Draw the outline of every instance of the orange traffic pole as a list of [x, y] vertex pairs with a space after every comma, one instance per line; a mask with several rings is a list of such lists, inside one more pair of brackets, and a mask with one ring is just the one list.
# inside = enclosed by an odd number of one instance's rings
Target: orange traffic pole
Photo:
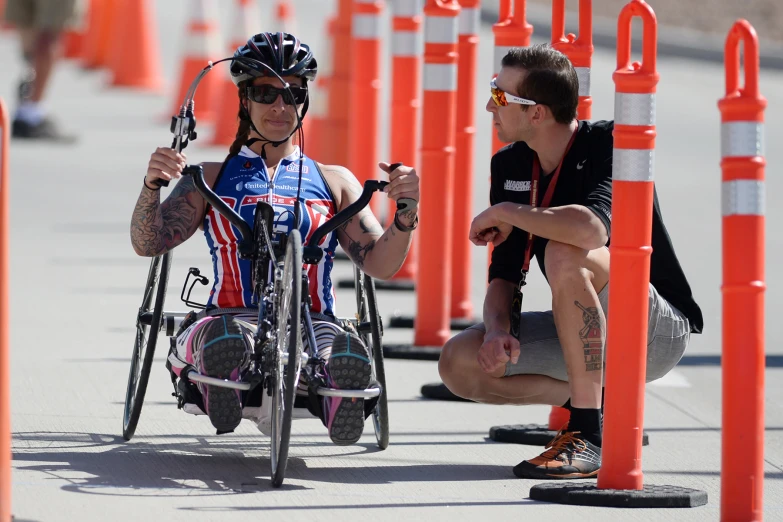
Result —
[[460, 108], [456, 116], [456, 153], [455, 186], [452, 220], [452, 254], [447, 260], [451, 262], [452, 278], [452, 289], [450, 307], [450, 317], [456, 319], [473, 319], [473, 307], [471, 297], [471, 244], [468, 238], [472, 216], [474, 159], [475, 111], [475, 89], [478, 54], [480, 15], [480, 0], [460, 0], [461, 10], [459, 20], [459, 54], [457, 104]]
[[300, 36], [298, 33], [295, 21], [294, 9], [290, 0], [277, 0], [274, 10], [275, 31], [281, 31]]
[[[178, 86], [170, 103], [170, 114], [166, 114], [166, 119], [178, 113], [190, 85], [202, 69], [207, 66], [209, 61], [222, 58], [220, 51], [220, 37], [215, 7], [213, 0], [190, 0], [187, 11], [189, 20], [184, 37], [183, 54], [179, 76]], [[214, 93], [218, 87], [219, 75], [209, 73], [200, 82], [194, 100], [194, 106], [199, 116], [199, 120], [205, 122], [212, 122], [216, 119], [217, 100]]]
[[164, 84], [161, 71], [156, 19], [150, 0], [117, 0], [113, 15], [110, 53], [109, 64], [112, 73], [111, 86], [118, 87], [125, 87], [154, 92], [160, 91]]
[[579, 82], [579, 100], [577, 116], [580, 120], [590, 120], [592, 100], [590, 93], [590, 75], [593, 51], [592, 30], [592, 0], [579, 0], [579, 34], [578, 39], [572, 32], [565, 36], [565, 0], [553, 0], [552, 31], [552, 47], [566, 55], [571, 61], [577, 73]]
[[[209, 143], [214, 146], [229, 146], [235, 140], [239, 122], [238, 113], [239, 104], [238, 97], [238, 89], [234, 84], [228, 72], [228, 67], [225, 63], [217, 65], [224, 68], [220, 70], [212, 70], [204, 79], [210, 76], [215, 76], [215, 84], [212, 90], [212, 102], [216, 108], [215, 121], [212, 136]], [[259, 16], [253, 0], [235, 0], [235, 16], [226, 56], [232, 56], [237, 49], [245, 45], [248, 39], [258, 31]], [[191, 79], [195, 78], [195, 74]]]
[[9, 119], [5, 102], [0, 98], [0, 522], [11, 522], [11, 419], [10, 410], [11, 406], [10, 393], [10, 313], [9, 309], [10, 301], [9, 293], [10, 275], [10, 229], [9, 162], [8, 158], [9, 146]]
[[[392, 61], [391, 122], [390, 143], [390, 157], [392, 161], [401, 162], [408, 166], [418, 167], [418, 149], [420, 135], [418, 121], [421, 103], [422, 33], [423, 10], [420, 0], [396, 0], [392, 5], [393, 12]], [[413, 281], [416, 276], [418, 252], [418, 235], [414, 234], [413, 242], [404, 263], [393, 279]], [[390, 204], [387, 215], [387, 223], [393, 223], [396, 205]]]
[[[191, 0], [191, 8], [188, 15], [189, 21], [186, 31], [183, 59], [178, 94], [171, 103], [172, 114], [177, 114], [187, 91], [193, 80], [209, 61], [221, 58], [221, 37], [218, 25], [218, 18], [213, 0]], [[199, 119], [205, 122], [214, 122], [217, 105], [215, 95], [219, 79], [218, 75], [208, 74], [201, 80], [194, 102], [199, 114]]]
[[[512, 47], [526, 47], [530, 45], [530, 39], [533, 33], [533, 26], [526, 21], [526, 0], [500, 0], [498, 22], [493, 25], [492, 30], [494, 38], [493, 77], [500, 73], [502, 59]], [[498, 138], [497, 133], [492, 132], [492, 152], [493, 156], [504, 145]], [[490, 243], [487, 248], [488, 260], [488, 267], [491, 262], [493, 247]]]
[[[494, 67], [493, 74], [497, 75], [500, 71], [502, 59], [512, 47], [526, 47], [530, 45], [530, 39], [533, 33], [533, 26], [526, 21], [526, 0], [500, 0], [499, 19], [497, 23], [493, 25], [492, 30], [494, 37]], [[497, 134], [493, 132], [492, 149], [493, 154], [499, 150], [504, 144], [498, 140]]]
[[85, 30], [82, 28], [72, 28], [64, 31], [62, 42], [62, 57], [65, 59], [79, 59], [82, 54], [82, 49], [84, 44]]
[[[351, 30], [353, 54], [352, 59], [352, 103], [350, 134], [349, 167], [362, 185], [366, 180], [374, 179], [378, 170], [378, 141], [381, 63], [382, 57], [380, 17], [384, 7], [384, 0], [354, 0], [352, 26]], [[380, 198], [373, 198], [370, 206], [377, 217]]]
[[331, 86], [329, 100], [329, 114], [330, 130], [328, 134], [326, 148], [331, 155], [323, 160], [328, 163], [344, 166], [349, 166], [349, 148], [357, 144], [350, 144], [350, 125], [352, 101], [351, 86], [351, 79], [353, 64], [352, 26], [353, 0], [339, 0], [334, 35], [332, 40], [333, 74], [330, 82]]
[[[326, 51], [322, 56], [318, 56], [318, 74], [314, 83], [309, 86], [310, 92], [310, 105], [304, 121], [304, 127], [305, 141], [307, 145], [307, 155], [323, 163], [329, 163], [326, 159], [331, 153], [326, 150], [327, 144], [327, 136], [331, 132], [328, 114], [332, 69], [332, 55]], [[331, 18], [326, 22], [328, 38], [333, 38], [334, 27], [336, 22], [335, 18]]]
[[[632, 0], [620, 12], [618, 24], [617, 68], [613, 76], [616, 87], [613, 165], [612, 238], [610, 250], [612, 261], [609, 286], [622, 292], [609, 292], [609, 309], [616, 311], [607, 319], [605, 414], [602, 451], [602, 465], [598, 478], [598, 488], [642, 490], [643, 480], [641, 461], [648, 320], [648, 295], [650, 268], [653, 192], [653, 164], [655, 140], [655, 94], [659, 76], [656, 69], [657, 47], [657, 21], [652, 8], [641, 0]], [[643, 20], [643, 61], [631, 63], [631, 21], [636, 15]]]
[[[702, 506], [708, 502], [707, 492], [670, 485], [644, 484], [642, 469], [643, 424], [648, 325], [648, 302], [654, 196], [655, 98], [659, 76], [656, 69], [657, 47], [657, 21], [652, 8], [642, 0], [630, 0], [618, 15], [617, 67], [613, 75], [615, 86], [615, 103], [612, 176], [613, 180], [611, 261], [609, 306], [614, 312], [607, 317], [605, 412], [601, 461], [597, 484], [574, 488], [574, 483], [566, 483], [559, 487], [551, 484], [532, 486], [529, 498], [573, 505], [642, 508], [677, 508]], [[643, 29], [642, 62], [631, 62], [631, 25], [634, 17], [641, 18]]]
[[115, 17], [114, 11], [119, 8], [117, 0], [90, 0], [90, 8], [88, 16], [87, 28], [82, 47], [82, 66], [87, 69], [101, 68], [109, 65], [109, 54], [112, 43], [112, 31]]
[[[764, 111], [767, 102], [759, 93], [759, 51], [756, 30], [745, 20], [738, 20], [728, 34], [725, 50], [726, 96], [717, 103], [721, 113], [723, 270], [722, 345], [722, 448], [721, 471], [721, 521], [761, 521], [763, 516], [764, 448], [764, 419], [765, 323], [764, 319], [765, 269], [765, 162], [763, 146]], [[740, 87], [740, 43], [744, 44], [744, 87]]]
[[455, 158], [458, 57], [458, 19], [460, 7], [456, 0], [427, 0], [425, 7], [425, 34], [421, 155], [421, 195], [420, 254], [416, 282], [417, 310], [414, 339], [415, 346], [443, 346], [450, 337], [451, 263], [447, 261], [452, 257], [452, 237], [442, 233], [451, 229]]

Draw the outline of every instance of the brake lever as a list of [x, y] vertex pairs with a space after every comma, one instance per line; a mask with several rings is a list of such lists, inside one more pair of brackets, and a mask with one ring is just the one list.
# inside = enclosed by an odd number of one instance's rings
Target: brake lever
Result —
[[[174, 136], [172, 144], [170, 148], [179, 152], [186, 148], [189, 142], [197, 139], [197, 134], [195, 130], [196, 124], [196, 120], [192, 110], [181, 107], [179, 115], [173, 116], [170, 126], [170, 130]], [[168, 187], [170, 181], [158, 178], [152, 183], [160, 187]]]

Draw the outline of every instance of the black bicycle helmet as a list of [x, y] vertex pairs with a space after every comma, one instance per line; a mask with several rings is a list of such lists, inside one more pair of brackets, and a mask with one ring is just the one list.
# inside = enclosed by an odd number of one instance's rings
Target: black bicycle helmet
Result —
[[[259, 61], [268, 66], [281, 77], [291, 76], [303, 78], [305, 82], [315, 80], [317, 72], [317, 62], [309, 46], [303, 43], [294, 35], [281, 32], [264, 32], [252, 36], [245, 45], [237, 49], [233, 58], [244, 57]], [[233, 82], [238, 86], [243, 82], [262, 76], [274, 76], [268, 69], [249, 60], [232, 60], [230, 67], [230, 72]]]

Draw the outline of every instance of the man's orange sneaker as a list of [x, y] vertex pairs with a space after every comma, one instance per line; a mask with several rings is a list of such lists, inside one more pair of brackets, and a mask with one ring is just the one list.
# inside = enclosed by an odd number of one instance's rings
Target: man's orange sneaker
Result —
[[547, 450], [536, 458], [522, 462], [513, 468], [513, 472], [518, 478], [541, 479], [566, 479], [595, 478], [600, 468], [601, 462], [601, 449], [590, 442], [577, 436], [578, 432], [561, 431], [547, 446]]

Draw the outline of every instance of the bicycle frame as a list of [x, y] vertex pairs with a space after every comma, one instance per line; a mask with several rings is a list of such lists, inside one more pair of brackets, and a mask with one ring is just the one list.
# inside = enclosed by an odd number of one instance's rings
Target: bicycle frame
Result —
[[[251, 390], [267, 375], [265, 351], [269, 345], [276, 347], [274, 325], [267, 319], [275, 315], [275, 276], [279, 268], [276, 253], [284, 252], [287, 236], [283, 235], [279, 242], [272, 241], [271, 226], [274, 212], [268, 204], [261, 202], [257, 205], [255, 225], [261, 225], [264, 234], [255, 234], [251, 227], [205, 183], [202, 166], [192, 165], [185, 168], [182, 174], [191, 176], [197, 190], [215, 210], [226, 218], [239, 232], [238, 250], [240, 257], [251, 260], [253, 267], [254, 299], [258, 299], [257, 324], [244, 323], [255, 331], [254, 339], [255, 371], [251, 373], [251, 382], [238, 382], [206, 376], [190, 369], [186, 378], [193, 381], [240, 390]], [[308, 264], [318, 264], [323, 256], [323, 249], [318, 245], [325, 236], [337, 229], [360, 211], [366, 207], [375, 191], [382, 191], [388, 182], [377, 180], [367, 180], [359, 199], [335, 215], [317, 229], [303, 248], [303, 263]], [[309, 310], [309, 299], [307, 274], [303, 274], [302, 318], [304, 331], [311, 349], [316, 349], [315, 338]], [[319, 387], [317, 393], [324, 396], [336, 396], [352, 398], [372, 398], [380, 395], [381, 387], [373, 387], [366, 390], [344, 390]], [[167, 332], [174, 329], [174, 325], [181, 323], [180, 314], [164, 314], [162, 324], [166, 325]], [[310, 356], [302, 350], [301, 368], [307, 367]], [[232, 309], [217, 310], [213, 314], [232, 313]], [[259, 211], [263, 212], [263, 216], [258, 216]]]

